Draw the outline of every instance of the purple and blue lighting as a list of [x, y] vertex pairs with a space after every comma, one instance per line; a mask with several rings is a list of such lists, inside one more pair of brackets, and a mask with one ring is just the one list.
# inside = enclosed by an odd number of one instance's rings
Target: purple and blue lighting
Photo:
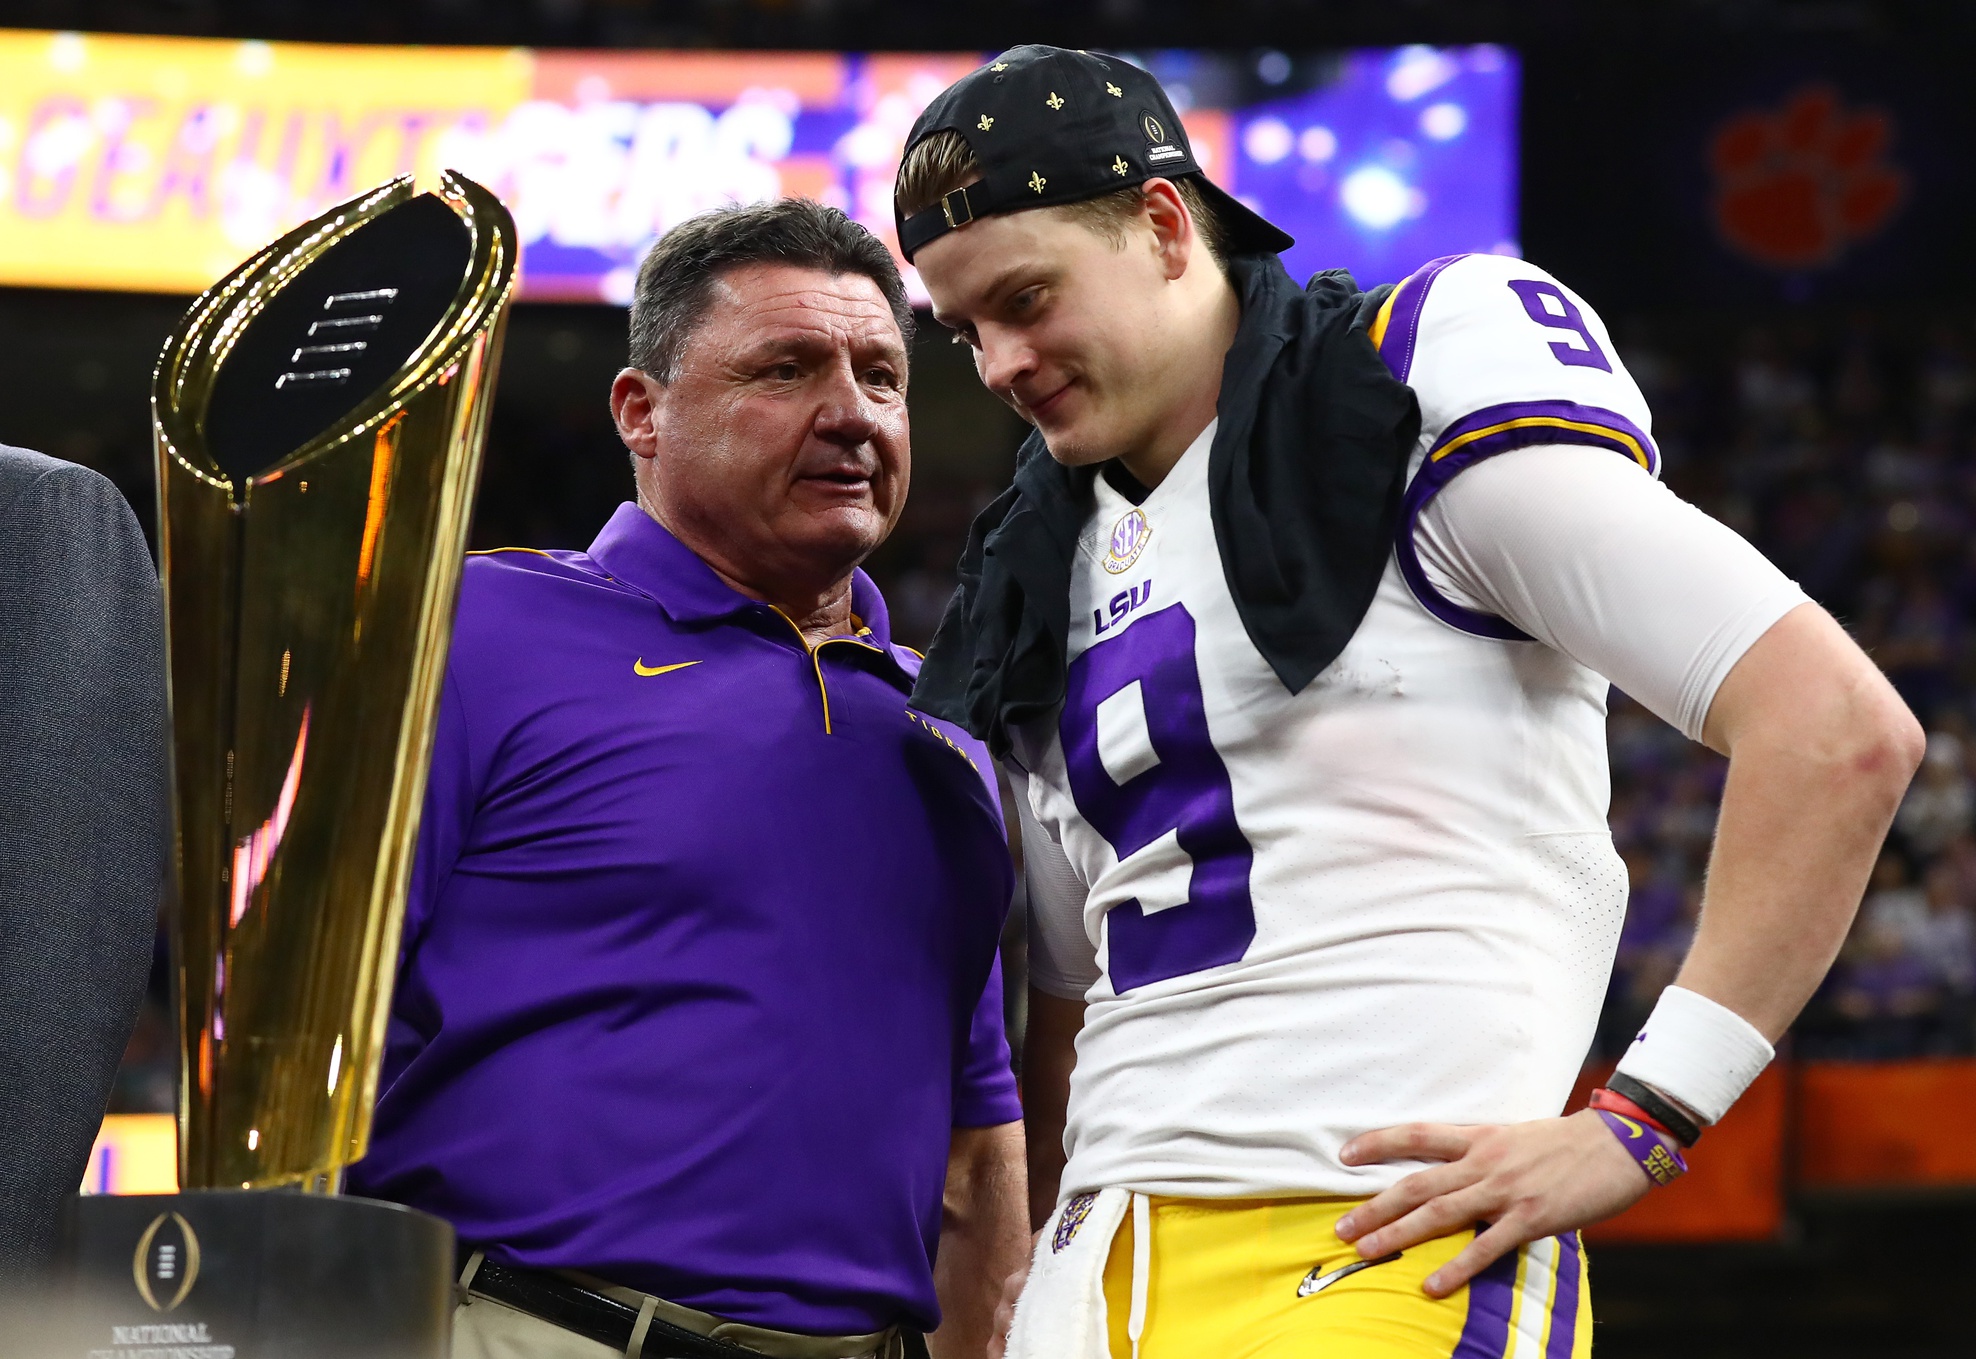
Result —
[[[1298, 239], [1284, 261], [1298, 278], [1321, 269], [1347, 267], [1361, 286], [1397, 281], [1426, 260], [1463, 252], [1518, 253], [1517, 56], [1500, 46], [1360, 50], [1332, 57], [1294, 60], [1278, 52], [1256, 58], [1248, 85], [1280, 83], [1283, 95], [1244, 101], [1233, 109], [1235, 166], [1215, 176]], [[1185, 91], [1232, 58], [1162, 52], [1147, 62], [1169, 85]]]

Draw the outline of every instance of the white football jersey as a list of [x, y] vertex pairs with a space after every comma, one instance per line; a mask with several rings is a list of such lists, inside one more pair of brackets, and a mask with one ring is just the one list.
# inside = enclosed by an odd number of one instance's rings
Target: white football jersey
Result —
[[1064, 1193], [1114, 1187], [1181, 1196], [1364, 1195], [1394, 1182], [1407, 1167], [1343, 1167], [1337, 1150], [1356, 1133], [1405, 1121], [1508, 1122], [1559, 1114], [1593, 1034], [1624, 912], [1626, 875], [1609, 837], [1604, 678], [1502, 621], [1436, 595], [1413, 555], [1411, 523], [1458, 469], [1511, 446], [1568, 443], [1657, 470], [1646, 405], [1591, 309], [1538, 268], [1514, 259], [1475, 254], [1433, 262], [1391, 294], [1372, 333], [1391, 369], [1417, 392], [1424, 421], [1410, 471], [1406, 525], [1371, 606], [1343, 653], [1299, 694], [1290, 694], [1248, 638], [1226, 583], [1210, 514], [1207, 476], [1212, 425], [1139, 505], [1101, 478], [1072, 572], [1066, 701], [1059, 715], [1013, 733], [1019, 796], [1075, 876], [1065, 891], [1030, 873], [1040, 983], [1090, 982], [1070, 1099]]

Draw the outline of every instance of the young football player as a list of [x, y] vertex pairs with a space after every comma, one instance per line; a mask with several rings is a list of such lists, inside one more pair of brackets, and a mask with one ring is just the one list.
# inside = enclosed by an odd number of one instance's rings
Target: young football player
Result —
[[[1039, 1238], [1007, 1344], [1022, 1359], [1587, 1355], [1591, 1312], [1578, 1230], [1684, 1171], [1684, 1153], [1751, 1082], [1835, 955], [1922, 742], [1918, 724], [1846, 633], [1742, 539], [1661, 487], [1649, 411], [1593, 310], [1537, 266], [1489, 254], [1443, 258], [1366, 295], [1335, 271], [1296, 288], [1276, 256], [1290, 239], [1206, 179], [1159, 84], [1122, 60], [1021, 46], [936, 98], [911, 132], [896, 191], [901, 245], [988, 387], [1033, 425], [1011, 488], [979, 517], [914, 702], [982, 736], [1006, 763], [1024, 822], [1034, 985], [1025, 1075]], [[1704, 913], [1691, 955], [1592, 1108], [1562, 1115], [1604, 996], [1627, 891], [1609, 833], [1604, 717], [1608, 682], [1731, 759]]]

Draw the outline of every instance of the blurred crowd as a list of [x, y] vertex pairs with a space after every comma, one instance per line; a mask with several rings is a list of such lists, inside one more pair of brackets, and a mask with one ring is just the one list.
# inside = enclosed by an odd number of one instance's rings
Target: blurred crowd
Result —
[[[1929, 731], [1926, 760], [1903, 804], [1839, 960], [1795, 1029], [1798, 1055], [1869, 1060], [1972, 1052], [1976, 1041], [1976, 633], [1966, 624], [1976, 585], [1976, 358], [1967, 322], [1880, 316], [1728, 334], [1636, 327], [1626, 358], [1652, 404], [1672, 486], [1745, 534], [1843, 622], [1882, 666]], [[1629, 911], [1599, 1042], [1608, 1056], [1622, 1048], [1679, 965], [1694, 931], [1726, 763], [1615, 694], [1610, 734], [1614, 787], [1611, 823], [1632, 880]]]

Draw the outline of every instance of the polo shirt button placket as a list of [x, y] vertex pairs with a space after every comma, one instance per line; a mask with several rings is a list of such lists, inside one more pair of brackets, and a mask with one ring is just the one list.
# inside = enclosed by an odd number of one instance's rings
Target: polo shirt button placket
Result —
[[824, 731], [826, 735], [834, 735], [827, 682], [822, 667], [820, 652], [833, 639], [811, 646], [799, 627], [789, 615], [775, 605], [766, 605], [769, 610], [789, 626], [812, 667], [817, 683], [821, 702]]

